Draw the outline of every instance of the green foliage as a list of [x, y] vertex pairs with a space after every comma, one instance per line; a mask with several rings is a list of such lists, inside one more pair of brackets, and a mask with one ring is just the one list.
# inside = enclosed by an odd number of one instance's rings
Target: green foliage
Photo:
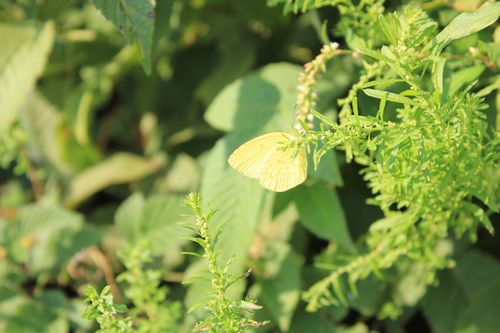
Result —
[[0, 34], [7, 37], [3, 40], [3, 50], [0, 56], [0, 111], [0, 133], [2, 137], [9, 127], [15, 120], [26, 97], [33, 87], [37, 79], [40, 75], [46, 63], [49, 51], [51, 50], [54, 39], [54, 28], [53, 23], [49, 22], [40, 27], [32, 26], [16, 26], [5, 24], [0, 24]]
[[98, 294], [94, 287], [90, 286], [85, 291], [86, 298], [84, 302], [89, 303], [82, 317], [88, 319], [96, 319], [100, 326], [102, 332], [157, 332], [177, 332], [179, 328], [179, 320], [181, 313], [181, 304], [177, 302], [171, 302], [167, 300], [168, 289], [160, 285], [163, 273], [162, 269], [147, 267], [153, 263], [153, 257], [148, 247], [147, 241], [141, 241], [133, 245], [129, 245], [122, 248], [119, 255], [125, 266], [126, 270], [117, 277], [117, 281], [126, 283], [125, 295], [133, 303], [129, 310], [125, 304], [114, 304], [113, 297], [110, 293], [111, 289], [108, 285]]
[[[250, 300], [240, 301], [239, 302], [229, 299], [226, 295], [227, 289], [233, 285], [240, 277], [236, 278], [227, 273], [231, 262], [227, 262], [224, 266], [220, 264], [220, 251], [217, 250], [217, 243], [222, 224], [220, 224], [215, 227], [211, 227], [211, 221], [215, 212], [209, 208], [203, 208], [201, 198], [197, 193], [191, 193], [186, 198], [186, 204], [191, 207], [197, 221], [184, 223], [184, 225], [196, 233], [196, 237], [191, 238], [191, 240], [201, 246], [203, 250], [201, 257], [208, 262], [208, 278], [211, 282], [211, 290], [210, 294], [205, 302], [205, 306], [212, 316], [199, 322], [195, 326], [195, 330], [207, 331], [211, 333], [220, 332], [244, 332], [250, 328], [263, 326], [267, 322], [259, 322], [245, 317], [242, 313], [243, 309], [249, 312], [262, 308]], [[187, 253], [196, 256], [200, 256], [196, 253]], [[193, 280], [188, 280], [184, 283], [189, 283]]]
[[92, 2], [102, 13], [105, 17], [111, 21], [122, 35], [124, 35], [129, 43], [138, 42], [140, 46], [143, 58], [143, 65], [146, 73], [151, 74], [151, 69], [152, 46], [154, 30], [154, 24], [156, 15], [154, 10], [155, 4], [154, 0], [141, 1], [133, 0], [114, 0], [110, 1], [104, 0], [92, 0]]
[[[378, 332], [497, 333], [499, 298], [498, 216], [499, 203], [500, 53], [499, 2], [490, 0], [407, 1], [357, 0], [293, 0], [237, 1], [226, 0], [108, 1], [21, 0], [0, 2], [0, 298], [0, 333], [124, 332], [188, 332], [195, 329], [213, 332]], [[226, 159], [239, 145], [263, 133], [291, 130], [308, 149], [309, 167], [307, 181], [286, 193], [271, 193], [229, 167]], [[197, 216], [188, 229], [180, 223], [192, 208]]]
[[[407, 7], [397, 14], [390, 14], [380, 19], [383, 30], [390, 44], [382, 47], [379, 55], [367, 52], [390, 68], [389, 75], [406, 84], [402, 92], [365, 89], [367, 95], [381, 100], [375, 115], [364, 115], [353, 105], [354, 114], [345, 116], [338, 125], [319, 117], [332, 129], [305, 133], [304, 140], [313, 145], [317, 164], [324, 153], [336, 147], [345, 151], [347, 161], [353, 160], [364, 167], [362, 173], [374, 195], [370, 203], [379, 206], [386, 216], [372, 224], [366, 237], [367, 253], [348, 259], [328, 277], [315, 284], [305, 295], [310, 311], [329, 304], [347, 303], [342, 285], [344, 275], [355, 294], [355, 283], [371, 274], [382, 275], [382, 271], [391, 267], [404, 267], [409, 261], [422, 263], [420, 280], [427, 284], [434, 282], [436, 271], [449, 266], [448, 252], [440, 250], [440, 241], [449, 236], [459, 238], [466, 234], [475, 241], [477, 225], [482, 225], [492, 234], [493, 227], [485, 210], [472, 201], [477, 198], [494, 211], [498, 211], [499, 198], [494, 194], [498, 179], [493, 170], [498, 169], [498, 138], [490, 134], [483, 110], [487, 107], [479, 97], [471, 92], [470, 75], [465, 90], [449, 96], [444, 93], [448, 88], [443, 78], [443, 67], [447, 59], [440, 57], [439, 50], [428, 50], [429, 41], [437, 37], [434, 32], [435, 25], [424, 12]], [[387, 101], [398, 103], [392, 114], [384, 113]], [[424, 84], [421, 79], [428, 71], [433, 84]], [[429, 51], [434, 55], [423, 59], [417, 56]], [[459, 17], [449, 24], [452, 26], [463, 18]], [[416, 304], [404, 301], [400, 304]]]
[[127, 306], [120, 304], [114, 304], [112, 295], [110, 293], [110, 287], [108, 286], [103, 289], [100, 294], [99, 294], [94, 287], [90, 286], [85, 291], [86, 298], [84, 301], [89, 304], [82, 315], [87, 319], [96, 319], [100, 326], [100, 330], [96, 332], [109, 333], [123, 333], [132, 332], [132, 323], [130, 317], [122, 317], [123, 313], [127, 312]]
[[179, 318], [181, 314], [181, 307], [180, 303], [176, 302], [171, 303], [166, 301], [168, 289], [160, 286], [162, 275], [162, 271], [157, 269], [148, 269], [144, 267], [152, 262], [152, 255], [148, 248], [148, 244], [145, 242], [132, 247], [125, 247], [120, 254], [127, 270], [118, 276], [118, 281], [123, 281], [127, 283], [128, 287], [125, 291], [125, 295], [133, 302], [134, 306], [130, 311], [130, 315], [135, 318], [136, 332], [177, 332]]

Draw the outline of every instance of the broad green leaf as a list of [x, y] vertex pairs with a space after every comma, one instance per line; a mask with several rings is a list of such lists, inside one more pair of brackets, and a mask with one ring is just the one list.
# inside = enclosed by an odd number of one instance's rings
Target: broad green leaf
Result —
[[474, 250], [467, 252], [457, 261], [456, 274], [458, 280], [461, 284], [468, 295], [472, 295], [491, 284], [496, 283], [495, 281], [500, 277], [500, 262], [487, 254]]
[[489, 2], [485, 2], [478, 10], [472, 13], [466, 12], [459, 15], [448, 24], [436, 37], [436, 41], [439, 43], [447, 43], [453, 40], [468, 36], [485, 28], [496, 22], [500, 14], [500, 2], [493, 3]]
[[39, 93], [35, 93], [30, 99], [30, 103], [20, 113], [19, 118], [23, 129], [28, 135], [29, 139], [27, 145], [30, 153], [34, 159], [41, 161], [55, 170], [60, 174], [68, 177], [73, 171], [70, 165], [64, 161], [60, 145], [57, 142], [57, 127], [60, 119], [61, 111], [57, 109], [51, 104]]
[[[201, 194], [205, 203], [217, 211], [212, 220], [212, 229], [222, 221], [224, 224], [215, 249], [221, 251], [219, 264], [224, 265], [232, 258], [231, 265], [228, 272], [234, 276], [244, 273], [244, 266], [253, 237], [254, 230], [259, 218], [265, 191], [256, 181], [243, 176], [229, 166], [227, 162], [228, 155], [236, 148], [237, 137], [229, 136], [219, 140], [211, 151], [205, 163], [202, 179]], [[195, 304], [205, 297], [208, 291], [205, 283], [198, 282], [190, 285], [185, 301], [188, 306]], [[241, 294], [244, 281], [242, 280], [230, 288], [229, 294]], [[194, 267], [202, 267], [203, 262], [197, 261], [192, 264], [188, 270], [193, 273], [199, 270]]]
[[210, 103], [213, 99], [224, 87], [245, 74], [251, 67], [255, 61], [255, 47], [246, 41], [242, 41], [236, 45], [232, 43], [228, 45], [222, 45], [220, 59], [218, 65], [204, 81], [199, 86], [197, 93], [206, 104]]
[[336, 242], [340, 246], [349, 251], [354, 251], [354, 246], [347, 227], [347, 223], [339, 200], [335, 192], [326, 187], [324, 184], [319, 183], [312, 186], [302, 186], [294, 190], [294, 194], [293, 198], [299, 212], [301, 222], [307, 229], [320, 238]]
[[65, 206], [73, 207], [77, 205], [99, 191], [113, 185], [128, 183], [137, 181], [157, 171], [160, 166], [160, 162], [153, 159], [149, 160], [140, 156], [127, 153], [117, 153], [106, 160], [87, 169], [75, 176], [70, 185], [70, 191], [68, 196], [65, 201]]
[[179, 224], [183, 219], [182, 216], [189, 213], [183, 203], [184, 199], [182, 196], [170, 195], [155, 196], [145, 199], [141, 193], [133, 193], [118, 209], [115, 216], [115, 222], [120, 232], [128, 243], [133, 244], [143, 240], [147, 240], [149, 248], [154, 255], [165, 255], [173, 258], [179, 255], [179, 247], [186, 242], [184, 238], [191, 234], [191, 231]]
[[[337, 186], [342, 186], [343, 183], [342, 180], [337, 159], [334, 150], [325, 154], [321, 159], [321, 161], [315, 171], [313, 168], [309, 168], [308, 171], [309, 176], [315, 177], [320, 179], [334, 184]], [[313, 161], [312, 154], [308, 154], [308, 161], [309, 165], [314, 165]]]
[[301, 333], [305, 332], [324, 333], [333, 333], [337, 332], [335, 326], [330, 319], [323, 316], [323, 312], [316, 312], [312, 313], [301, 311], [294, 316], [290, 329], [289, 333]]
[[229, 166], [226, 159], [235, 147], [233, 137], [229, 136], [218, 141], [212, 150], [208, 159], [203, 173], [201, 193], [205, 203], [218, 210], [214, 218], [215, 222], [213, 227], [219, 222], [225, 222], [218, 243], [221, 254], [221, 261], [225, 262], [234, 256], [232, 267], [232, 272], [240, 272], [247, 255], [253, 236], [253, 232], [260, 215], [260, 208], [263, 201], [265, 190], [254, 180], [243, 176]]
[[496, 278], [494, 283], [482, 289], [471, 297], [470, 303], [460, 317], [456, 333], [497, 333], [500, 326], [500, 317], [499, 313], [500, 305], [500, 277], [497, 273]]
[[1, 303], [0, 308], [4, 307], [8, 309], [8, 312], [2, 311], [2, 320], [0, 320], [0, 331], [4, 333], [16, 333], [20, 332], [27, 333], [64, 333], [69, 331], [69, 323], [64, 317], [60, 316], [48, 305], [22, 296], [18, 296]]
[[[439, 286], [429, 290], [421, 303], [421, 308], [434, 333], [445, 333], [454, 332], [458, 314], [462, 313], [467, 303], [467, 299], [461, 286], [454, 277], [451, 272], [445, 270], [439, 279]], [[442, 305], [446, 303], [446, 307]]]
[[443, 272], [438, 286], [429, 290], [421, 303], [424, 314], [435, 333], [444, 333], [453, 332], [457, 333], [488, 332], [496, 332], [491, 328], [500, 326], [498, 314], [498, 302], [500, 290], [500, 263], [490, 256], [475, 250], [469, 250], [457, 259], [457, 268]]
[[265, 129], [270, 130], [287, 130], [293, 126], [297, 79], [301, 67], [285, 63], [278, 63], [269, 65], [232, 83], [221, 91], [215, 98], [205, 114], [205, 120], [213, 127], [225, 131], [236, 130], [240, 132], [251, 133], [261, 132]]
[[63, 265], [67, 263], [72, 256], [81, 249], [97, 243], [99, 236], [92, 230], [84, 227], [83, 217], [77, 213], [47, 204], [31, 204], [21, 208], [5, 234], [6, 240], [10, 245], [9, 249], [18, 262], [24, 262], [32, 273], [46, 272], [57, 273]]
[[153, 41], [155, 16], [155, 0], [91, 0], [94, 5], [106, 18], [112, 22], [129, 43], [138, 42], [140, 46], [143, 57], [143, 65], [145, 72], [149, 75], [151, 71], [152, 45]]
[[300, 274], [300, 264], [299, 260], [289, 245], [285, 243], [279, 243], [270, 245], [265, 255], [265, 260], [272, 260], [274, 264], [279, 265], [276, 276], [272, 276], [268, 279], [258, 279], [261, 286], [261, 293], [260, 298], [264, 306], [278, 324], [282, 332], [287, 332], [290, 328], [290, 323], [294, 312], [300, 297], [300, 287], [301, 283]]
[[21, 106], [27, 95], [33, 88], [37, 79], [41, 74], [43, 70], [54, 40], [54, 27], [53, 23], [49, 22], [37, 29], [37, 28], [25, 25], [21, 26], [6, 24], [0, 24], [0, 36], [2, 36], [2, 46], [0, 50], [0, 136], [4, 133], [16, 119]]

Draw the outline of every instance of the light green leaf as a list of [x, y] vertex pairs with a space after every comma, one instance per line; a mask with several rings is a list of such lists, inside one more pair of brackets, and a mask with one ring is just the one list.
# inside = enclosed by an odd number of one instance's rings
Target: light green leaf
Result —
[[[315, 171], [312, 167], [308, 169], [308, 174], [313, 177], [335, 184], [337, 186], [342, 186], [343, 183], [342, 180], [337, 159], [334, 151], [331, 151], [322, 156], [321, 161]], [[308, 154], [308, 161], [309, 165], [314, 165], [312, 154]]]
[[69, 176], [73, 171], [70, 165], [64, 161], [60, 145], [57, 142], [57, 128], [59, 124], [61, 112], [52, 105], [39, 93], [34, 93], [28, 106], [21, 111], [19, 117], [23, 129], [28, 135], [28, 146], [29, 152], [33, 159], [38, 161], [42, 161], [57, 171], [60, 175]]
[[0, 136], [4, 133], [15, 120], [28, 93], [32, 90], [37, 78], [39, 77], [43, 70], [54, 40], [54, 26], [50, 21], [41, 28], [37, 28], [25, 25], [21, 26], [17, 26], [8, 24], [0, 24], [0, 36], [2, 36], [2, 46], [0, 50]]
[[439, 43], [448, 43], [451, 41], [468, 36], [485, 28], [496, 22], [500, 14], [500, 2], [493, 3], [489, 2], [485, 2], [478, 10], [473, 13], [465, 12], [459, 15], [448, 24], [436, 37], [436, 41]]
[[141, 193], [133, 193], [118, 209], [115, 216], [115, 222], [120, 232], [129, 244], [133, 244], [145, 239], [148, 241], [148, 248], [152, 251], [153, 255], [157, 255], [161, 254], [169, 256], [175, 256], [180, 254], [179, 247], [187, 241], [183, 240], [192, 232], [178, 223], [184, 220], [182, 216], [189, 213], [183, 203], [184, 199], [182, 196], [170, 195], [155, 196], [145, 199]]
[[84, 228], [84, 221], [81, 215], [58, 207], [46, 204], [31, 204], [21, 208], [5, 235], [7, 241], [10, 245], [9, 249], [18, 262], [24, 262], [32, 273], [48, 272], [57, 273], [61, 268], [77, 252], [83, 248], [97, 243], [99, 238], [97, 233], [90, 229]]
[[456, 271], [458, 280], [461, 284], [468, 295], [473, 295], [489, 285], [496, 283], [495, 281], [500, 277], [500, 263], [492, 257], [484, 253], [474, 250], [466, 252], [463, 256], [461, 256], [457, 263]]
[[300, 264], [299, 260], [289, 245], [285, 243], [278, 243], [270, 246], [266, 252], [266, 259], [273, 260], [275, 264], [279, 266], [277, 274], [269, 279], [258, 279], [262, 289], [260, 297], [264, 306], [278, 324], [282, 332], [287, 332], [290, 328], [290, 323], [294, 312], [300, 297], [300, 286], [301, 282], [300, 275]]
[[490, 256], [475, 250], [469, 250], [457, 259], [457, 267], [451, 271], [445, 271], [440, 278], [440, 283], [438, 287], [430, 289], [421, 303], [423, 311], [433, 330], [437, 333], [446, 333], [450, 332], [461, 333], [494, 333], [500, 324], [498, 314], [500, 294], [500, 263]]
[[157, 171], [161, 162], [153, 159], [149, 160], [137, 155], [126, 153], [117, 153], [106, 160], [86, 169], [74, 177], [70, 185], [70, 192], [65, 202], [65, 206], [74, 207], [95, 193], [112, 185], [121, 184], [137, 181]]
[[500, 326], [500, 318], [499, 314], [500, 304], [500, 280], [499, 275], [496, 275], [496, 279], [494, 283], [483, 289], [472, 296], [470, 303], [462, 314], [459, 318], [458, 329], [454, 332], [459, 333], [497, 333]]
[[485, 68], [483, 65], [477, 65], [475, 66], [467, 67], [460, 70], [452, 74], [450, 78], [448, 92], [448, 96], [452, 96], [458, 92], [463, 86], [476, 80], [481, 75]]
[[419, 104], [415, 101], [407, 97], [401, 96], [401, 95], [385, 91], [372, 89], [364, 89], [363, 91], [366, 95], [379, 99], [385, 99], [392, 102], [403, 104], [413, 105], [417, 105]]
[[[447, 271], [440, 276], [438, 287], [429, 290], [420, 304], [426, 319], [429, 323], [434, 333], [445, 333], [454, 332], [458, 314], [462, 313], [467, 303], [464, 291], [460, 285], [453, 276], [451, 272]], [[446, 302], [447, 306], [443, 306]]]
[[293, 317], [292, 325], [291, 325], [289, 333], [301, 333], [305, 332], [324, 333], [332, 333], [337, 332], [335, 326], [330, 319], [323, 315], [322, 316], [323, 312], [315, 312], [313, 313], [301, 311]]
[[[205, 202], [218, 211], [214, 218], [218, 222], [225, 221], [218, 243], [221, 253], [220, 262], [225, 262], [234, 256], [232, 267], [233, 272], [241, 272], [245, 260], [253, 237], [253, 230], [260, 216], [260, 209], [264, 195], [264, 189], [254, 180], [243, 176], [229, 166], [226, 159], [235, 147], [233, 136], [229, 136], [218, 141], [210, 154], [203, 173], [201, 193]], [[218, 223], [214, 223], [213, 228]]]
[[247, 41], [242, 41], [236, 45], [233, 43], [227, 45], [223, 44], [220, 51], [220, 59], [218, 65], [204, 81], [200, 85], [197, 91], [197, 95], [207, 104], [211, 102], [218, 92], [233, 81], [243, 76], [251, 67], [255, 61], [255, 46]]
[[116, 27], [125, 37], [129, 43], [138, 42], [140, 46], [143, 57], [143, 65], [145, 72], [149, 75], [151, 72], [152, 47], [154, 31], [155, 14], [154, 10], [156, 2], [155, 0], [91, 0], [95, 7], [109, 20], [113, 23]]
[[234, 82], [225, 88], [217, 95], [205, 114], [205, 120], [213, 127], [226, 132], [235, 129], [241, 132], [250, 133], [261, 132], [265, 129], [272, 130], [286, 130], [292, 127], [294, 119], [294, 109], [296, 93], [297, 78], [301, 67], [285, 63], [278, 63], [269, 65], [249, 75]]
[[318, 183], [312, 186], [302, 186], [294, 190], [293, 194], [293, 199], [297, 206], [302, 224], [310, 231], [318, 237], [336, 242], [340, 246], [349, 251], [354, 251], [354, 246], [347, 227], [347, 223], [339, 200], [335, 192], [327, 188], [325, 184]]

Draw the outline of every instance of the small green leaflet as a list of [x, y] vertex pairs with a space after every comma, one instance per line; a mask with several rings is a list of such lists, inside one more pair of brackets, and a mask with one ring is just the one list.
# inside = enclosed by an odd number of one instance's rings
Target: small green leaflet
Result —
[[155, 14], [154, 9], [156, 4], [156, 0], [91, 0], [95, 7], [109, 20], [115, 25], [122, 35], [126, 38], [128, 43], [138, 42], [140, 46], [143, 58], [142, 64], [145, 71], [148, 75], [151, 73], [151, 67], [152, 47], [154, 31]]

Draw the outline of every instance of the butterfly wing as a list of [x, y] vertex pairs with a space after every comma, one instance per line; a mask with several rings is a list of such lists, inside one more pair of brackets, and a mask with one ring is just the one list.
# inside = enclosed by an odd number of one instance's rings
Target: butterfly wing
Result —
[[253, 139], [245, 143], [235, 150], [229, 157], [228, 161], [231, 166], [239, 172], [246, 176], [256, 179], [260, 177], [267, 160], [276, 152], [280, 145], [280, 143], [292, 138], [290, 134], [282, 132], [274, 132], [272, 133], [266, 134]]
[[258, 182], [264, 187], [272, 191], [279, 192], [286, 191], [304, 182], [307, 176], [307, 156], [304, 148], [300, 149], [298, 153], [292, 147], [285, 150], [275, 150], [267, 160], [263, 168]]

